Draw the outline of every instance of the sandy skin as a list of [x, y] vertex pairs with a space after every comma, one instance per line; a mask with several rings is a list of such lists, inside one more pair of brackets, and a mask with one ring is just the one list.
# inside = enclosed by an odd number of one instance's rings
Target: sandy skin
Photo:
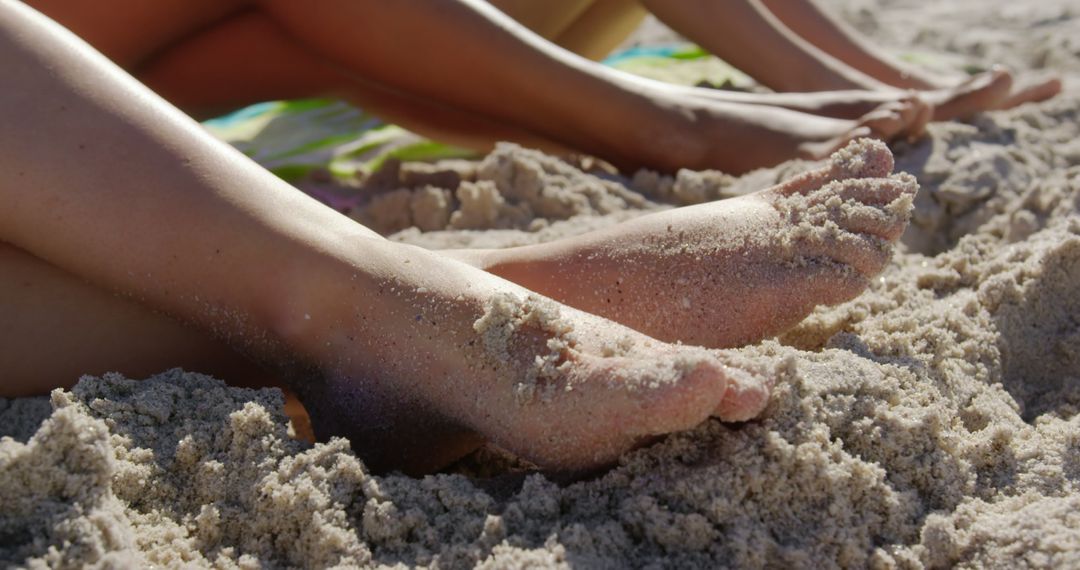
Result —
[[[304, 315], [313, 324], [292, 335], [329, 351], [317, 360], [343, 363], [338, 367], [320, 367], [325, 380], [307, 383], [301, 392], [318, 433], [348, 433], [375, 466], [406, 457], [412, 467], [429, 467], [455, 458], [487, 439], [551, 469], [576, 470], [603, 465], [651, 435], [687, 428], [714, 414], [731, 421], [756, 416], [766, 400], [771, 377], [726, 367], [721, 353], [657, 342], [649, 337], [716, 347], [742, 345], [782, 331], [801, 320], [815, 305], [838, 303], [857, 295], [888, 261], [892, 245], [906, 226], [916, 185], [910, 176], [889, 177], [893, 157], [883, 143], [861, 139], [836, 154], [825, 167], [747, 197], [649, 215], [605, 230], [543, 245], [489, 252], [459, 251], [451, 254], [488, 270], [488, 274], [448, 263], [431, 252], [383, 242], [367, 244], [364, 251], [385, 252], [386, 260], [368, 255], [365, 265], [393, 267], [393, 274], [375, 278], [362, 266], [345, 281], [377, 301], [347, 317], [337, 302], [317, 304]], [[563, 302], [564, 306], [497, 278], [495, 274]]]
[[[551, 470], [580, 470], [610, 463], [622, 453], [654, 436], [691, 427], [714, 414], [725, 420], [749, 420], [763, 409], [773, 377], [768, 369], [743, 370], [720, 352], [661, 342], [602, 317], [562, 305], [500, 277], [444, 255], [388, 241], [291, 188], [218, 141], [63, 30], [18, 4], [0, 4], [0, 32], [6, 68], [25, 90], [10, 94], [3, 119], [26, 136], [0, 147], [4, 169], [19, 181], [0, 186], [7, 205], [0, 220], [3, 241], [24, 252], [22, 264], [48, 264], [79, 278], [87, 286], [118, 292], [259, 360], [283, 377], [305, 400], [320, 438], [347, 434], [373, 468], [427, 471], [463, 455], [486, 438]], [[822, 186], [824, 179], [885, 175], [890, 168], [888, 152], [866, 142], [842, 152], [830, 171], [812, 174], [729, 210], [685, 209], [669, 220], [697, 233], [702, 224], [711, 228], [700, 244], [727, 235], [737, 245], [719, 257], [737, 254], [766, 262], [778, 255], [776, 236], [794, 248], [784, 263], [840, 245], [836, 260], [869, 275], [887, 258], [882, 247], [903, 228], [903, 218], [875, 215], [874, 194], [889, 202], [910, 188], [876, 178]], [[622, 229], [623, 238], [649, 236], [671, 251], [670, 232], [648, 220]], [[731, 324], [732, 337], [759, 338], [769, 332], [752, 319]], [[809, 248], [795, 235], [805, 227], [812, 235], [834, 226], [843, 230]], [[837, 217], [825, 206], [835, 199], [864, 213]], [[813, 269], [795, 267], [784, 286], [815, 277]], [[833, 299], [810, 291], [802, 295], [810, 306]], [[655, 262], [697, 263], [692, 257], [666, 255]], [[118, 152], [132, 165], [121, 172], [111, 166]], [[726, 260], [717, 266], [727, 273], [741, 267]], [[609, 238], [584, 237], [582, 246]], [[27, 104], [28, 92], [42, 103]]]
[[[148, 313], [165, 313], [201, 334], [263, 363], [299, 392], [310, 409], [320, 438], [347, 434], [372, 468], [424, 471], [439, 467], [489, 439], [549, 469], [576, 470], [610, 463], [621, 453], [657, 435], [692, 427], [711, 415], [745, 421], [763, 409], [771, 380], [769, 370], [739, 370], [717, 352], [660, 342], [605, 319], [558, 304], [492, 274], [432, 252], [386, 240], [292, 188], [207, 133], [66, 31], [20, 4], [0, 1], [0, 63], [23, 89], [0, 91], [0, 119], [22, 136], [0, 139], [0, 169], [10, 176], [1, 186], [0, 240], [18, 250], [4, 272], [50, 266], [84, 288], [120, 293]], [[57, 385], [42, 365], [35, 376], [6, 379], [4, 396]], [[54, 359], [49, 343], [37, 343], [37, 363]], [[125, 157], [126, 168], [115, 168], [117, 155]]]
[[[46, 0], [30, 3], [80, 36], [168, 100], [193, 116], [208, 116], [251, 103], [274, 99], [332, 95], [344, 98], [388, 120], [440, 140], [484, 150], [503, 139], [554, 152], [583, 151], [628, 169], [645, 166], [657, 170], [717, 168], [739, 173], [796, 158], [822, 158], [857, 137], [873, 136], [885, 140], [918, 135], [929, 116], [923, 102], [901, 92], [843, 116], [821, 116], [761, 100], [729, 100], [693, 95], [586, 60], [543, 39], [492, 6], [475, 0], [406, 4], [334, 0], [315, 12], [289, 1], [265, 0], [196, 3], [172, 0], [148, 9], [136, 0], [111, 0], [106, 10]], [[128, 13], [125, 20], [100, 16], [107, 13]], [[536, 90], [539, 77], [548, 88]], [[401, 36], [415, 40], [401, 45]], [[529, 13], [519, 14], [529, 24]]]
[[609, 318], [660, 339], [714, 347], [734, 347], [776, 334], [797, 323], [817, 305], [838, 303], [856, 296], [889, 259], [891, 246], [905, 227], [916, 185], [908, 176], [889, 176], [893, 166], [891, 152], [882, 144], [866, 140], [854, 143], [835, 155], [825, 167], [799, 176], [783, 184], [747, 196], [644, 216], [606, 230], [544, 244], [499, 250], [455, 251], [453, 255], [567, 304]]

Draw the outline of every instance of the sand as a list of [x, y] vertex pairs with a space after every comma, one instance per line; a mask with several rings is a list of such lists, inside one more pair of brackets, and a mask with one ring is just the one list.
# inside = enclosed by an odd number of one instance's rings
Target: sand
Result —
[[571, 365], [567, 355], [576, 351], [577, 338], [571, 323], [561, 317], [559, 304], [534, 294], [522, 299], [511, 293], [499, 293], [485, 302], [485, 312], [473, 325], [487, 354], [497, 362], [512, 362], [511, 345], [522, 341], [522, 337], [534, 336], [538, 333], [548, 337], [543, 350], [535, 356], [534, 361], [526, 364], [525, 376], [514, 386], [515, 399], [521, 406], [539, 399], [550, 399], [550, 391], [558, 389], [571, 389], [571, 386], [557, 387], [552, 381], [564, 375]]
[[[783, 363], [774, 394], [761, 419], [734, 425], [714, 420], [624, 456], [616, 467], [575, 482], [554, 481], [489, 448], [445, 473], [422, 478], [371, 475], [343, 439], [313, 446], [291, 439], [279, 391], [229, 388], [217, 380], [175, 369], [143, 381], [85, 377], [75, 388], [44, 399], [0, 400], [0, 463], [0, 564], [32, 567], [125, 566], [257, 567], [308, 566], [559, 567], [1080, 567], [1080, 96], [1068, 94], [1050, 102], [987, 115], [969, 123], [932, 124], [928, 140], [896, 147], [898, 168], [919, 178], [913, 223], [886, 271], [863, 296], [835, 308], [822, 308], [784, 336], [734, 351], [745, 363]], [[508, 145], [481, 162], [402, 168], [388, 175], [384, 195], [410, 217], [392, 238], [431, 247], [490, 246], [539, 241], [607, 225], [648, 211], [743, 193], [812, 167], [798, 161], [736, 179], [720, 173], [636, 174], [622, 184], [611, 174], [599, 175]], [[1021, 67], [1051, 67], [1080, 78], [1076, 13], [1067, 3], [892, 3], [876, 15], [854, 0], [843, 3], [847, 16], [882, 39], [978, 61], [1000, 60]], [[557, 325], [557, 314], [511, 315]], [[512, 329], [512, 319], [495, 320], [487, 330]]]

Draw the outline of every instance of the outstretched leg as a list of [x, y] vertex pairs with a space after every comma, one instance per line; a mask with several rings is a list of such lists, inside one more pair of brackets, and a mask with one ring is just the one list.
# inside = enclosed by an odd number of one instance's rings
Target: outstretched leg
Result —
[[310, 407], [316, 429], [348, 434], [373, 466], [430, 469], [451, 460], [486, 438], [550, 468], [578, 469], [604, 464], [649, 437], [693, 426], [714, 413], [732, 421], [750, 418], [764, 408], [768, 377], [726, 365], [723, 353], [665, 344], [601, 318], [566, 307], [478, 269], [424, 250], [390, 242], [289, 187], [203, 130], [66, 31], [15, 1], [0, 0], [0, 66], [13, 89], [0, 90], [0, 202], [0, 239], [57, 268], [173, 316], [240, 351], [254, 356], [288, 377]]
[[[642, 0], [651, 11], [673, 28], [747, 73], [766, 86], [784, 93], [779, 100], [788, 99], [790, 108], [839, 116], [866, 112], [867, 107], [880, 101], [879, 97], [893, 99], [898, 96], [897, 88], [919, 89], [922, 98], [935, 106], [933, 118], [939, 120], [967, 117], [977, 112], [997, 108], [1007, 97], [1012, 78], [1002, 71], [988, 72], [967, 82], [939, 81], [935, 83], [911, 80], [907, 67], [888, 67], [889, 60], [876, 51], [863, 49], [853, 35], [840, 32], [840, 26], [809, 2], [795, 0], [715, 2], [711, 0]], [[813, 97], [795, 96], [793, 92], [829, 92]], [[716, 94], [723, 100], [740, 100], [740, 95]]]
[[[1044, 100], [1057, 94], [1062, 86], [1058, 77], [1023, 77], [1014, 85], [1009, 73], [1000, 69], [967, 79], [937, 77], [886, 55], [820, 9], [813, 0], [739, 0], [732, 2], [709, 0], [620, 0], [595, 1], [591, 10], [581, 13], [563, 37], [545, 36], [580, 54], [598, 59], [619, 42], [610, 39], [633, 31], [624, 24], [644, 6], [677, 31], [780, 93], [770, 94], [711, 93], [709, 97], [723, 101], [772, 105], [808, 113], [854, 120], [883, 104], [904, 98], [903, 89], [918, 90], [921, 98], [934, 106], [933, 119], [944, 120], [967, 117], [979, 111], [1011, 107], [1024, 102]], [[518, 2], [495, 1], [528, 25], [536, 20], [532, 11]], [[700, 90], [687, 90], [686, 95], [701, 95]]]
[[[819, 11], [804, 18], [798, 12], [817, 8], [803, 2], [776, 1], [776, 15], [758, 1], [717, 2], [713, 0], [676, 0], [670, 1], [598, 0], [585, 7], [582, 0], [555, 4], [563, 10], [537, 9], [535, 3], [496, 0], [492, 3], [534, 30], [573, 52], [599, 60], [633, 31], [632, 25], [644, 16], [643, 4], [675, 29], [779, 93], [754, 94], [686, 88], [684, 95], [733, 102], [777, 106], [797, 111], [836, 118], [859, 119], [884, 105], [904, 102], [910, 95], [893, 87], [919, 89], [918, 98], [932, 105], [933, 120], [946, 120], [971, 116], [974, 112], [1011, 105], [1014, 98], [1030, 99], [1036, 90], [1046, 91], [1052, 84], [1034, 84], [1010, 91], [1011, 79], [1004, 70], [983, 74], [968, 81], [907, 82], [889, 81], [901, 72], [878, 74], [879, 69], [892, 61], [871, 49], [849, 57], [856, 46], [862, 45], [855, 36], [846, 35], [846, 49], [836, 49], [838, 28], [830, 35], [813, 22], [829, 18]], [[553, 13], [561, 16], [559, 29], [549, 24]], [[917, 135], [922, 125], [914, 124], [910, 130]]]
[[[291, 46], [341, 75], [335, 89], [412, 128], [429, 122], [446, 132], [475, 123], [484, 127], [471, 134], [475, 147], [493, 142], [474, 139], [487, 134], [534, 144], [535, 139], [599, 156], [628, 169], [641, 166], [668, 171], [683, 167], [718, 168], [737, 173], [796, 157], [820, 157], [854, 137], [868, 135], [888, 139], [908, 133], [915, 113], [887, 108], [863, 118], [837, 120], [769, 106], [689, 97], [664, 85], [618, 72], [577, 56], [546, 41], [487, 4], [476, 0], [385, 2], [338, 0], [322, 2], [318, 11], [290, 1], [259, 0], [240, 7], [263, 13], [275, 25], [262, 28], [281, 35], [278, 44]], [[167, 60], [179, 66], [183, 49], [198, 40], [217, 41], [222, 49], [208, 49], [205, 43], [186, 60], [185, 70], [221, 69], [229, 61], [236, 80], [248, 73], [248, 60], [236, 58], [237, 48], [259, 44], [228, 42], [228, 34], [214, 34], [214, 28], [239, 18], [240, 13], [190, 30], [183, 39], [150, 51], [138, 68], [150, 74], [155, 63]], [[274, 65], [256, 54], [257, 70]], [[166, 85], [161, 68], [156, 68], [155, 85]], [[211, 80], [201, 82], [209, 93], [218, 88]], [[174, 78], [170, 85], [184, 85]], [[489, 131], [496, 124], [502, 131]]]

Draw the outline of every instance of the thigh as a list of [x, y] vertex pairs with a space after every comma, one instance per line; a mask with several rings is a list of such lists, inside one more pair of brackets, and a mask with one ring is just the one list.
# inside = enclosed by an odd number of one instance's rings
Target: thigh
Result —
[[212, 375], [235, 386], [281, 388], [286, 394], [285, 413], [291, 418], [297, 437], [313, 441], [309, 419], [302, 405], [283, 383], [225, 345], [195, 329], [134, 302], [103, 291], [11, 245], [0, 241], [0, 397], [20, 397], [46, 394], [54, 388], [69, 388], [83, 375], [101, 375], [107, 372], [119, 372], [130, 378], [141, 378], [176, 367]]
[[488, 0], [491, 4], [534, 32], [549, 40], [553, 41], [567, 29], [589, 9], [594, 0], [547, 0], [540, 2], [533, 0]]
[[135, 69], [166, 48], [243, 9], [250, 0], [96, 0], [92, 1], [54, 0], [25, 0], [27, 4], [48, 16], [75, 33], [127, 70]]
[[138, 379], [177, 366], [245, 384], [268, 385], [273, 382], [247, 360], [221, 343], [196, 330], [130, 300], [121, 298], [89, 284], [11, 245], [0, 241], [0, 378], [0, 398], [43, 394], [54, 388], [72, 386], [82, 374], [98, 375], [111, 371], [118, 371]]
[[601, 60], [626, 41], [641, 24], [648, 13], [640, 3], [634, 0], [595, 0], [573, 23], [562, 31], [553, 41], [562, 47], [590, 59]]
[[264, 13], [254, 9], [240, 11], [168, 47], [144, 63], [134, 74], [140, 81], [189, 114], [199, 117], [208, 117], [256, 102], [327, 95], [355, 87], [354, 81], [323, 57], [312, 52], [298, 41], [284, 32], [277, 23]]
[[491, 4], [538, 34], [568, 50], [591, 59], [602, 59], [627, 38], [642, 22], [648, 11], [636, 0], [552, 0], [544, 2], [533, 0], [488, 0]]

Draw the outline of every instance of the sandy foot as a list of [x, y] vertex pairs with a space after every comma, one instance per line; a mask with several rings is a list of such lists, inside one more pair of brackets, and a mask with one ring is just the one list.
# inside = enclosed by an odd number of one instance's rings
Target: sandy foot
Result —
[[[744, 94], [708, 94], [708, 90], [698, 89], [688, 92], [683, 87], [657, 87], [657, 100], [669, 101], [664, 109], [668, 112], [674, 107], [680, 120], [671, 121], [665, 129], [639, 129], [633, 137], [623, 137], [617, 144], [620, 150], [609, 158], [623, 169], [632, 170], [643, 166], [660, 171], [719, 169], [731, 173], [744, 173], [754, 169], [770, 167], [790, 159], [822, 159], [856, 139], [870, 137], [885, 141], [920, 136], [930, 116], [930, 106], [918, 96], [906, 93], [891, 94], [862, 108], [858, 114], [840, 118], [799, 111], [796, 104], [784, 105], [786, 94], [764, 100], [747, 99]], [[801, 101], [801, 97], [792, 97], [791, 101]]]
[[312, 425], [319, 439], [348, 436], [366, 463], [377, 469], [399, 468], [410, 472], [429, 471], [451, 462], [488, 440], [549, 470], [574, 471], [609, 464], [621, 454], [656, 435], [691, 428], [713, 415], [729, 420], [744, 420], [757, 415], [768, 401], [769, 371], [747, 371], [727, 362], [721, 352], [662, 343], [620, 325], [543, 298], [485, 272], [414, 247], [373, 240], [365, 249], [375, 268], [397, 267], [392, 274], [356, 276], [353, 295], [359, 302], [352, 316], [339, 300], [308, 308], [310, 328], [296, 331], [297, 342], [312, 347], [313, 372], [299, 375], [294, 384], [312, 419]]
[[862, 113], [849, 115], [850, 121], [846, 128], [837, 130], [837, 134], [817, 141], [810, 140], [801, 143], [799, 157], [815, 159], [822, 159], [860, 137], [870, 137], [884, 141], [890, 141], [901, 138], [913, 140], [923, 135], [926, 125], [932, 117], [933, 109], [924, 99], [912, 94], [900, 94], [874, 105], [867, 105]]
[[797, 323], [817, 305], [839, 303], [856, 296], [890, 259], [891, 247], [906, 226], [917, 185], [909, 175], [891, 175], [892, 155], [883, 143], [862, 139], [835, 154], [824, 168], [801, 175], [785, 183], [748, 196], [652, 214], [604, 230], [544, 244], [500, 250], [454, 252], [459, 256], [492, 272], [575, 307], [610, 318], [657, 338], [714, 347], [733, 347], [774, 335]]

